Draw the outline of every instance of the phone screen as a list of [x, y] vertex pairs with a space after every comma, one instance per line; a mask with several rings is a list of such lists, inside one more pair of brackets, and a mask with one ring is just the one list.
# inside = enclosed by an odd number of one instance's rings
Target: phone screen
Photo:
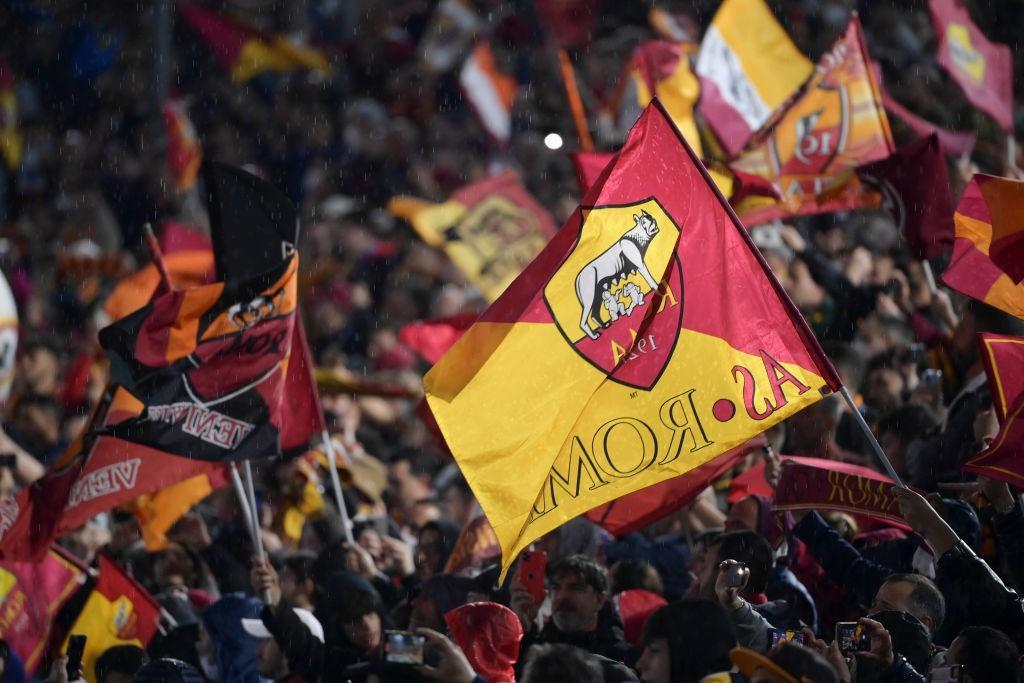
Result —
[[848, 654], [869, 649], [869, 642], [866, 633], [858, 622], [838, 622], [836, 625], [835, 638], [838, 643], [841, 652]]
[[770, 632], [771, 642], [770, 646], [774, 647], [781, 642], [788, 641], [792, 641], [801, 644], [805, 643], [803, 634], [797, 631], [778, 629], [771, 629]]
[[390, 664], [415, 665], [423, 663], [425, 638], [418, 634], [406, 631], [385, 631], [384, 661]]

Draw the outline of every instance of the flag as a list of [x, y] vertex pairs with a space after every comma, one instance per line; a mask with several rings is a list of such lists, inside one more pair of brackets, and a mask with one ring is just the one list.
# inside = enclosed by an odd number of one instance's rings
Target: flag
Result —
[[892, 493], [894, 482], [889, 477], [862, 466], [819, 458], [786, 456], [783, 461], [782, 475], [774, 493], [774, 508], [779, 511], [800, 510], [834, 510], [883, 520], [905, 526], [896, 498]]
[[301, 318], [297, 316], [292, 334], [291, 353], [286, 374], [284, 394], [287, 407], [281, 438], [282, 453], [290, 456], [300, 454], [308, 449], [310, 442], [326, 432], [327, 428], [316, 379], [316, 368], [307, 341]]
[[461, 69], [459, 81], [463, 92], [475, 111], [484, 129], [493, 140], [501, 145], [507, 144], [511, 136], [511, 116], [518, 85], [513, 75], [501, 71], [495, 62], [494, 54], [489, 44], [482, 40], [471, 52]]
[[21, 659], [27, 672], [32, 673], [40, 663], [50, 636], [52, 626], [60, 609], [85, 581], [86, 571], [62, 550], [54, 546], [37, 562], [0, 561], [0, 636]]
[[1022, 226], [1019, 220], [1022, 182], [977, 173], [966, 188], [954, 215], [955, 235], [952, 259], [942, 277], [945, 283], [959, 292], [1024, 319], [1024, 284], [1005, 270], [1018, 274], [1022, 264], [1019, 258], [1016, 263], [1006, 261], [1019, 251]]
[[[87, 680], [96, 681], [95, 664], [98, 657], [111, 647], [122, 645], [133, 645], [145, 649], [156, 634], [160, 617], [160, 606], [145, 589], [125, 573], [123, 569], [102, 553], [99, 557], [99, 575], [88, 599], [68, 633], [85, 635], [87, 639], [82, 661], [82, 670]], [[67, 638], [61, 648], [61, 653], [66, 653], [68, 642]]]
[[484, 515], [479, 514], [470, 521], [461, 531], [444, 568], [444, 573], [459, 573], [474, 568], [478, 568], [500, 557], [501, 549], [493, 529]]
[[841, 383], [812, 335], [658, 100], [642, 115], [604, 178], [535, 260], [424, 378], [428, 403], [455, 458], [501, 542], [504, 570], [532, 540], [598, 505], [697, 468], [816, 401]]
[[940, 146], [945, 154], [953, 156], [969, 155], [974, 148], [977, 137], [976, 133], [972, 131], [959, 132], [946, 129], [932, 123], [912, 112], [896, 100], [886, 91], [882, 89], [882, 100], [886, 110], [901, 120], [919, 137], [926, 137], [932, 134], [937, 135]]
[[602, 0], [535, 0], [535, 8], [542, 27], [551, 35], [558, 47], [571, 48], [587, 45], [591, 40], [596, 21], [601, 12]]
[[186, 24], [194, 31], [235, 81], [243, 82], [263, 73], [311, 69], [329, 73], [330, 69], [327, 59], [321, 51], [298, 44], [281, 35], [265, 35], [256, 30], [195, 4], [185, 2], [177, 4], [179, 11]]
[[0, 272], [0, 404], [6, 401], [10, 394], [16, 369], [17, 349], [19, 334], [19, 326], [17, 306], [5, 276]]
[[657, 97], [670, 114], [689, 145], [694, 149], [699, 157], [702, 153], [700, 135], [693, 115], [694, 107], [700, 94], [700, 83], [691, 68], [686, 44], [660, 40], [654, 40], [641, 43], [633, 52], [623, 80], [618, 98], [618, 124], [620, 129], [627, 130], [653, 99]]
[[202, 159], [202, 149], [195, 129], [190, 120], [184, 101], [176, 99], [169, 99], [164, 101], [162, 108], [167, 139], [167, 165], [179, 191], [186, 191], [193, 186], [197, 178]]
[[317, 386], [322, 393], [329, 395], [348, 394], [358, 396], [375, 396], [389, 398], [417, 398], [421, 395], [416, 389], [405, 385], [371, 380], [347, 370], [317, 368], [314, 373]]
[[660, 38], [674, 42], [687, 43], [695, 43], [700, 34], [700, 27], [689, 15], [673, 13], [652, 5], [648, 13], [648, 22], [651, 28]]
[[941, 255], [952, 246], [954, 234], [953, 221], [953, 207], [946, 163], [942, 155], [937, 135], [933, 134], [896, 151], [887, 158], [859, 167], [857, 173], [862, 181], [880, 192], [883, 206], [890, 214], [906, 240], [915, 258], [923, 260]]
[[700, 79], [702, 92], [699, 110], [731, 158], [739, 153], [750, 136], [767, 122], [772, 113], [782, 106], [814, 72], [813, 64], [795, 46], [763, 0], [726, 0], [720, 6], [703, 38], [695, 69]]
[[615, 153], [591, 152], [572, 152], [570, 156], [576, 173], [581, 198], [585, 196], [590, 188], [599, 178], [601, 174], [614, 157]]
[[437, 5], [419, 43], [419, 53], [428, 71], [434, 74], [442, 74], [453, 68], [465, 53], [472, 41], [474, 35], [484, 27], [484, 22], [477, 14], [468, 0], [441, 0]]
[[984, 333], [979, 336], [981, 356], [993, 397], [993, 404], [1000, 427], [999, 431], [987, 449], [964, 464], [963, 470], [1006, 482], [1017, 487], [1024, 485], [1024, 338]]
[[447, 202], [436, 204], [407, 197], [394, 197], [387, 206], [391, 213], [408, 221], [427, 244], [443, 249], [465, 276], [490, 301], [495, 300], [541, 250], [555, 232], [555, 225], [550, 215], [524, 188], [516, 175], [509, 171], [475, 182], [460, 189]]
[[689, 504], [711, 483], [733, 468], [753, 449], [763, 446], [768, 440], [760, 435], [700, 466], [687, 473], [637, 491], [595, 508], [586, 513], [587, 518], [613, 535], [619, 537], [640, 530]]
[[131, 503], [131, 510], [136, 517], [147, 552], [156, 552], [165, 548], [168, 544], [167, 533], [181, 517], [214, 491], [227, 485], [231, 480], [229, 466], [221, 463], [209, 463], [208, 471], [196, 475], [168, 487], [159, 489], [153, 493], [140, 496]]
[[0, 61], [0, 153], [9, 170], [14, 171], [20, 167], [23, 151], [23, 141], [19, 125], [19, 119], [18, 106], [13, 72], [8, 64]]
[[[851, 209], [877, 202], [877, 196], [868, 196], [852, 171], [857, 166], [887, 157], [894, 150], [890, 130], [864, 44], [860, 21], [854, 17], [843, 35], [821, 59], [801, 95], [775, 114], [753, 139], [752, 147], [731, 164], [735, 169], [772, 180], [783, 199], [743, 203], [737, 210], [747, 226], [787, 217]], [[829, 197], [818, 197], [829, 188]]]
[[976, 107], [990, 115], [1004, 131], [1013, 134], [1013, 87], [1012, 83], [1013, 57], [1010, 47], [989, 41], [972, 20], [962, 0], [930, 0], [929, 7], [933, 25], [938, 42], [937, 60], [960, 86], [968, 100]]
[[417, 321], [403, 326], [399, 331], [399, 341], [414, 351], [431, 364], [436, 363], [477, 319], [478, 314], [463, 314], [432, 320]]

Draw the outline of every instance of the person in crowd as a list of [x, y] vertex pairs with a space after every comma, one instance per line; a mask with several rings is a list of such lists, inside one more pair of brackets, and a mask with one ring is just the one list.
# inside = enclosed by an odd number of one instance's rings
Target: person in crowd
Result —
[[134, 645], [119, 645], [108, 648], [97, 659], [95, 665], [95, 674], [97, 683], [131, 683], [135, 675], [148, 661], [146, 651]]
[[651, 615], [644, 627], [643, 641], [644, 649], [635, 666], [643, 683], [740, 683], [741, 679], [731, 673], [730, 652], [737, 647], [735, 628], [724, 609], [713, 601], [701, 598], [688, 598], [662, 607]]
[[[293, 665], [278, 645], [274, 637], [261, 619], [251, 619], [243, 618], [240, 625], [246, 633], [260, 641], [257, 650], [260, 675], [279, 683], [297, 683], [318, 679], [320, 671], [307, 669], [307, 662], [297, 660]], [[324, 643], [324, 633], [322, 625], [310, 611], [297, 607], [292, 608], [295, 615], [311, 636], [322, 644]]]

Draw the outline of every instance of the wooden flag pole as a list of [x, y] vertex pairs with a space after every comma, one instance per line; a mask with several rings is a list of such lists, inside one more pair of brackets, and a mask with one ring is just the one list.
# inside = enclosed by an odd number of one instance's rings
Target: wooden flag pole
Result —
[[[328, 430], [324, 429], [321, 436], [324, 444], [325, 453], [328, 459], [331, 482], [338, 507], [347, 544], [355, 543], [352, 532], [352, 524], [349, 518], [343, 495], [341, 484], [336, 461], [336, 454], [334, 444]], [[344, 449], [342, 452], [347, 461], [351, 461]]]
[[[245, 483], [247, 498], [252, 517], [252, 521], [253, 539], [257, 556], [264, 561], [268, 561], [265, 553], [260, 530], [260, 526], [258, 510], [256, 502], [251, 462], [246, 459], [243, 464]], [[268, 606], [271, 602], [271, 596], [269, 591], [265, 591], [261, 597]]]
[[594, 147], [588, 126], [573, 67], [570, 59], [566, 50], [563, 48], [558, 50], [558, 56], [561, 68], [561, 72], [567, 98], [579, 139], [581, 149], [585, 152], [592, 152]]
[[923, 259], [921, 261], [924, 274], [930, 291], [933, 295], [937, 293], [937, 285], [931, 265], [928, 259]]
[[846, 386], [841, 387], [840, 392], [854, 416], [857, 422], [879, 460], [892, 480], [901, 488], [905, 488], [904, 484], [881, 447], [866, 421], [856, 405]]

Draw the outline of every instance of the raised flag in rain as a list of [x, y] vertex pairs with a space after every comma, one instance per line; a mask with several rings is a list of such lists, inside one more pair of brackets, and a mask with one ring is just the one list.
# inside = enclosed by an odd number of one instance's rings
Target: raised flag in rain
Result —
[[484, 129], [493, 140], [502, 145], [507, 144], [511, 136], [512, 111], [518, 86], [515, 78], [511, 74], [501, 71], [496, 62], [494, 53], [489, 43], [482, 41], [471, 52], [465, 62], [460, 73], [459, 82], [465, 96], [475, 111]]
[[970, 460], [962, 469], [966, 471], [1003, 481], [1017, 487], [1024, 485], [1024, 338], [986, 333], [979, 336], [980, 354], [991, 391], [999, 429], [992, 441], [984, 451]]

